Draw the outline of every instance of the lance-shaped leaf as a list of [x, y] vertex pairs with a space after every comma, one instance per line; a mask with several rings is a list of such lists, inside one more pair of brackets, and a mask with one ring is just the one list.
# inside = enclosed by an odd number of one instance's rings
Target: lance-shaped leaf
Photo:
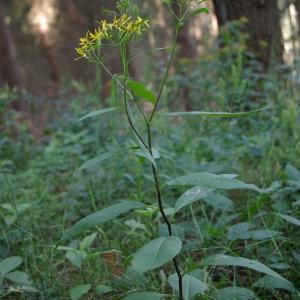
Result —
[[91, 287], [91, 284], [81, 284], [76, 286], [72, 288], [71, 287], [70, 294], [70, 298], [73, 300], [80, 300], [83, 295], [87, 294]]
[[64, 238], [68, 238], [72, 236], [76, 235], [93, 227], [111, 220], [133, 209], [146, 207], [143, 203], [136, 201], [122, 201], [112, 206], [96, 212], [82, 219], [76, 223], [70, 228], [66, 232]]
[[252, 285], [253, 287], [269, 289], [269, 290], [276, 289], [282, 289], [287, 290], [293, 293], [297, 291], [296, 290], [294, 286], [290, 283], [279, 279], [269, 275], [265, 275], [265, 276], [259, 279]]
[[156, 100], [156, 98], [154, 94], [143, 84], [139, 82], [131, 80], [129, 80], [127, 84], [134, 94], [136, 96], [155, 104]]
[[175, 179], [166, 183], [169, 185], [184, 185], [197, 186], [209, 188], [228, 190], [239, 189], [246, 189], [255, 191], [260, 192], [264, 191], [253, 184], [248, 184], [238, 180], [234, 178], [236, 176], [233, 174], [222, 174], [218, 175], [210, 173], [203, 172], [201, 173], [197, 173], [184, 176]]
[[[184, 300], [190, 300], [195, 296], [199, 294], [203, 294], [208, 288], [208, 287], [205, 283], [198, 279], [186, 273], [183, 277], [183, 296]], [[179, 291], [178, 276], [176, 273], [169, 276], [168, 281], [174, 290]]]
[[0, 262], [0, 275], [4, 275], [3, 276], [15, 269], [22, 264], [23, 261], [21, 257], [17, 256], [12, 256], [5, 259]]
[[213, 299], [216, 300], [253, 300], [258, 299], [256, 295], [250, 290], [245, 288], [237, 287], [228, 287], [216, 291], [212, 296]]
[[178, 255], [181, 249], [182, 245], [181, 240], [177, 237], [171, 236], [173, 237], [162, 237], [155, 239], [151, 241], [136, 252], [133, 258], [132, 263], [133, 268], [141, 273], [143, 273], [160, 267], [171, 260]]
[[279, 213], [276, 213], [276, 215], [289, 223], [297, 226], [300, 226], [300, 220], [288, 215]]
[[174, 117], [179, 116], [186, 117], [197, 116], [206, 117], [210, 117], [217, 118], [215, 117], [229, 118], [233, 118], [251, 115], [258, 112], [268, 109], [269, 108], [260, 108], [262, 109], [251, 110], [253, 111], [241, 112], [207, 112], [199, 111], [179, 112], [173, 112], [161, 114], [161, 116]]
[[161, 300], [163, 296], [164, 295], [154, 292], [137, 292], [129, 295], [122, 299], [125, 300], [157, 300]]
[[82, 121], [89, 118], [95, 117], [101, 115], [105, 113], [111, 112], [117, 109], [117, 107], [111, 107], [113, 108], [102, 109], [94, 111], [91, 112], [85, 115], [78, 120], [81, 121]]
[[178, 200], [176, 202], [175, 207], [173, 213], [174, 214], [183, 208], [190, 205], [195, 202], [199, 200], [203, 199], [203, 197], [207, 195], [213, 191], [213, 189], [206, 188], [202, 188], [198, 186], [191, 189], [190, 189], [180, 196]]
[[82, 170], [86, 170], [94, 168], [97, 166], [98, 166], [99, 163], [112, 157], [116, 152], [106, 152], [87, 161], [81, 165], [79, 169]]
[[222, 255], [214, 255], [205, 259], [200, 263], [201, 265], [222, 266], [235, 266], [248, 268], [264, 274], [269, 275], [289, 283], [289, 281], [282, 277], [282, 276], [265, 265], [256, 260], [253, 260], [241, 257], [237, 257], [229, 256], [221, 254]]

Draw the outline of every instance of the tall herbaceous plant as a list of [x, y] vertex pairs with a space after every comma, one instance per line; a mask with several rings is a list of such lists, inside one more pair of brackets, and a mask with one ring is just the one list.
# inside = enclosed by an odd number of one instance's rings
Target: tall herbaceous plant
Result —
[[[129, 65], [133, 58], [129, 54], [128, 50], [131, 43], [142, 37], [145, 32], [151, 30], [151, 21], [140, 16], [137, 7], [128, 0], [123, 0], [118, 2], [115, 12], [109, 20], [100, 20], [95, 30], [87, 32], [85, 37], [81, 38], [77, 52], [80, 58], [86, 59], [90, 62], [97, 64], [110, 75], [115, 86], [116, 103], [119, 103], [119, 109], [123, 110], [136, 142], [132, 149], [144, 157], [150, 166], [157, 197], [157, 202], [147, 205], [138, 201], [121, 201], [112, 206], [96, 212], [80, 220], [65, 232], [65, 238], [69, 238], [117, 217], [122, 214], [139, 209], [155, 209], [161, 216], [167, 228], [167, 236], [156, 237], [134, 253], [131, 262], [133, 269], [142, 274], [162, 267], [169, 263], [173, 265], [174, 272], [168, 276], [169, 291], [173, 294], [164, 294], [158, 291], [132, 291], [125, 295], [125, 300], [136, 299], [191, 299], [199, 294], [211, 293], [208, 283], [212, 280], [207, 276], [201, 276], [195, 271], [187, 270], [183, 263], [187, 256], [187, 252], [182, 253], [183, 240], [176, 234], [171, 222], [178, 211], [207, 195], [216, 195], [218, 190], [247, 189], [262, 193], [267, 192], [251, 184], [247, 184], [237, 180], [235, 174], [225, 174], [199, 173], [183, 176], [166, 183], [167, 185], [194, 186], [180, 197], [173, 208], [165, 209], [161, 187], [159, 172], [156, 161], [160, 156], [152, 142], [153, 122], [157, 116], [170, 117], [176, 116], [237, 117], [249, 114], [254, 112], [248, 112], [236, 113], [191, 111], [193, 112], [177, 112], [160, 114], [158, 108], [175, 54], [178, 35], [181, 29], [189, 18], [199, 14], [208, 12], [207, 8], [203, 7], [205, 0], [162, 0], [162, 1], [174, 20], [174, 36], [172, 44], [168, 50], [169, 58], [157, 93], [151, 92], [144, 83], [132, 80]], [[280, 275], [264, 265], [256, 261], [221, 254], [206, 258], [199, 263], [200, 267], [208, 266], [229, 265], [247, 267], [285, 281]], [[113, 74], [106, 62], [103, 55], [103, 50], [107, 45], [115, 47], [118, 53], [122, 69], [121, 74]], [[85, 282], [72, 290], [73, 295], [87, 293], [93, 289], [92, 285]], [[112, 107], [91, 112], [82, 118], [82, 120], [102, 114], [114, 111], [118, 107]], [[81, 168], [85, 168], [110, 157], [108, 152], [85, 163]], [[95, 237], [95, 233], [81, 242], [85, 245], [90, 244]], [[152, 109], [145, 111], [141, 101], [151, 102]], [[145, 126], [136, 126], [137, 114], [138, 114]], [[103, 292], [113, 292], [111, 288], [102, 286]], [[84, 251], [88, 247], [83, 246], [77, 251]], [[60, 249], [69, 251], [66, 246]]]

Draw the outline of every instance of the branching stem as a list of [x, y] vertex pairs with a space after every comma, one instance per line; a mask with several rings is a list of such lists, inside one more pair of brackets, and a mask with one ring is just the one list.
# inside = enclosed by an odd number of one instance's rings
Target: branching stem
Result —
[[[152, 143], [152, 133], [151, 122], [155, 114], [162, 95], [163, 90], [165, 86], [174, 57], [177, 42], [178, 34], [180, 27], [180, 23], [177, 19], [175, 33], [170, 56], [167, 66], [157, 98], [149, 119], [148, 120], [146, 116], [138, 102], [134, 94], [127, 89], [127, 82], [129, 77], [128, 66], [128, 62], [127, 51], [126, 47], [120, 47], [120, 55], [122, 63], [124, 76], [124, 81], [123, 83], [117, 79], [117, 83], [122, 89], [123, 93], [123, 97], [126, 114], [130, 127], [136, 137], [143, 145], [152, 157], [153, 161], [151, 165], [153, 176], [155, 183], [155, 187], [156, 191], [159, 210], [165, 223], [167, 227], [169, 236], [173, 236], [173, 232], [171, 223], [164, 211], [162, 198], [161, 193], [157, 168], [154, 162], [154, 159]], [[128, 96], [132, 97], [136, 105], [142, 116], [144, 121], [147, 128], [147, 143], [138, 131], [135, 126], [130, 109], [130, 105], [128, 100]], [[180, 270], [178, 259], [175, 257], [173, 260], [173, 264], [178, 277], [179, 297], [180, 300], [183, 300], [183, 277]], [[107, 67], [99, 60], [97, 61], [104, 69], [109, 75], [113, 77], [113, 75]]]

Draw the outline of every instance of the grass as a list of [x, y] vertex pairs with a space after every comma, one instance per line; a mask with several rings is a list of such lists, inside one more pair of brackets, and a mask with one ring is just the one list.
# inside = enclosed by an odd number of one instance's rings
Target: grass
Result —
[[[91, 292], [92, 299], [122, 299], [131, 290], [151, 290], [169, 294], [171, 290], [165, 278], [173, 272], [170, 264], [163, 270], [140, 276], [130, 267], [132, 254], [149, 240], [166, 231], [158, 214], [154, 211], [139, 211], [122, 216], [68, 241], [61, 240], [65, 230], [84, 216], [113, 204], [121, 199], [138, 200], [148, 204], [154, 203], [155, 195], [150, 171], [144, 158], [128, 150], [123, 154], [118, 153], [91, 169], [80, 171], [79, 167], [86, 161], [102, 153], [129, 148], [134, 144], [119, 112], [78, 123], [83, 111], [91, 111], [96, 107], [94, 97], [86, 98], [86, 93], [66, 105], [63, 100], [58, 100], [49, 113], [56, 117], [47, 123], [44, 136], [39, 140], [33, 136], [25, 125], [18, 121], [18, 114], [11, 111], [2, 115], [4, 131], [0, 139], [0, 205], [1, 230], [0, 241], [0, 260], [12, 256], [21, 256], [24, 262], [19, 268], [30, 276], [37, 293], [12, 293], [4, 299], [69, 299], [69, 290], [77, 284], [90, 283], [94, 286], [102, 284], [112, 287], [113, 291], [101, 296], [96, 296]], [[200, 267], [199, 262], [208, 256], [218, 253], [255, 259], [267, 265], [289, 280], [299, 291], [300, 281], [300, 255], [299, 226], [280, 218], [278, 212], [300, 219], [300, 176], [299, 142], [300, 138], [298, 84], [291, 81], [288, 76], [282, 75], [280, 82], [271, 75], [260, 85], [263, 97], [271, 109], [243, 119], [211, 121], [207, 119], [192, 118], [187, 120], [158, 118], [155, 122], [154, 144], [161, 156], [158, 162], [161, 172], [163, 198], [169, 207], [174, 206], [176, 199], [188, 188], [168, 187], [165, 183], [169, 180], [183, 175], [202, 171], [218, 173], [237, 173], [243, 181], [253, 183], [260, 187], [269, 188], [271, 192], [267, 194], [239, 191], [224, 193], [234, 204], [231, 209], [222, 209], [203, 201], [199, 201], [181, 211], [174, 219], [177, 234], [184, 240], [184, 251], [180, 258], [185, 273], [197, 269], [199, 278], [204, 278], [210, 289], [208, 293], [195, 299], [217, 299], [214, 292], [222, 288], [233, 286], [249, 288], [262, 299], [300, 299], [297, 295], [284, 289], [252, 287], [253, 283], [264, 275], [238, 267]], [[65, 256], [66, 251], [58, 250], [58, 246], [78, 246], [79, 242], [94, 231], [98, 235], [86, 251], [90, 257], [80, 273]], [[242, 95], [252, 106], [251, 89]], [[6, 288], [20, 286], [6, 280]], [[207, 74], [207, 78], [213, 83], [215, 74]], [[212, 92], [206, 90], [203, 97], [210, 98]], [[199, 81], [191, 82], [199, 87]], [[173, 90], [170, 82], [170, 96]]]

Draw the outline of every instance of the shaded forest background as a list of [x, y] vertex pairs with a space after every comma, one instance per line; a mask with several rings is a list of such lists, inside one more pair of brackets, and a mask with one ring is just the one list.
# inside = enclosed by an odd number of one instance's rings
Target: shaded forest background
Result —
[[[102, 81], [98, 81], [97, 87], [105, 97], [109, 90], [109, 81], [92, 66], [87, 66], [86, 62], [79, 61], [73, 62], [76, 58], [75, 48], [80, 37], [85, 33], [87, 28], [92, 29], [95, 25], [96, 20], [110, 17], [109, 10], [115, 7], [115, 1], [91, 0], [87, 1], [75, 0], [2, 0], [0, 4], [0, 85], [15, 86], [37, 95], [46, 95], [52, 97], [56, 96], [63, 86], [69, 86], [76, 85], [75, 81], [90, 82], [95, 80], [95, 75], [102, 77]], [[209, 53], [216, 47], [222, 48], [235, 35], [232, 31], [230, 36], [223, 35], [222, 39], [217, 39], [222, 27], [232, 21], [239, 20], [243, 23], [242, 32], [249, 48], [265, 70], [276, 63], [291, 63], [299, 57], [299, 38], [300, 0], [281, 0], [277, 1], [255, 0], [216, 0], [207, 2], [210, 11], [208, 15], [197, 17], [184, 27], [178, 40], [179, 48], [177, 55], [178, 60], [194, 61]], [[162, 48], [168, 46], [172, 32], [171, 21], [165, 13], [160, 0], [138, 1], [142, 14], [150, 19], [153, 30], [134, 51], [140, 53], [149, 48]], [[151, 76], [149, 65], [159, 69], [166, 59], [166, 54], [163, 50], [150, 53], [146, 53], [148, 59], [136, 59], [132, 65], [132, 72], [136, 78]], [[110, 52], [107, 58], [113, 72], [118, 72], [118, 66], [114, 54]]]
[[[300, 0], [208, 0], [202, 3], [210, 11], [193, 17], [180, 31], [175, 55], [166, 84], [159, 94], [161, 83], [171, 51], [174, 23], [162, 0], [132, 0], [140, 9], [140, 14], [150, 21], [151, 29], [127, 49], [131, 57], [130, 76], [141, 83], [155, 95], [160, 95], [157, 116], [153, 121], [153, 139], [139, 111], [150, 117], [154, 105], [138, 95], [141, 101], [129, 103], [138, 133], [156, 147], [150, 157], [152, 168], [155, 161], [159, 170], [159, 184], [150, 175], [149, 152], [141, 151], [128, 123], [120, 87], [101, 70], [84, 59], [77, 59], [76, 48], [81, 37], [96, 27], [98, 20], [111, 18], [117, 0], [0, 0], [0, 299], [68, 299], [83, 283], [86, 288], [83, 297], [76, 295], [70, 299], [125, 299], [136, 291], [150, 291], [172, 296], [174, 287], [166, 281], [174, 271], [172, 266], [142, 275], [132, 268], [132, 255], [154, 237], [167, 235], [167, 228], [156, 205], [157, 191], [161, 185], [163, 205], [183, 243], [183, 251], [179, 258], [180, 266], [185, 275], [191, 274], [209, 286], [197, 299], [223, 299], [224, 291], [232, 290], [248, 299], [281, 300], [300, 300], [300, 20]], [[228, 179], [230, 184], [212, 186], [214, 191], [202, 194], [202, 176], [192, 193], [183, 186], [167, 186], [173, 179], [190, 174], [216, 178]], [[135, 210], [113, 219], [106, 219], [107, 208], [113, 215], [120, 198], [146, 203], [145, 210]], [[105, 217], [69, 240], [63, 238], [71, 227], [95, 212]], [[102, 53], [107, 66], [115, 74], [122, 73], [115, 50], [105, 45]], [[233, 268], [226, 263], [208, 267], [200, 262], [217, 254], [234, 256]], [[19, 264], [16, 272], [1, 273], [3, 264], [16, 255]], [[245, 257], [259, 266], [257, 274], [245, 268]], [[291, 283], [266, 275], [265, 266], [275, 271]], [[214, 112], [245, 112], [244, 117], [230, 118], [242, 114], [220, 114]], [[99, 285], [106, 288], [105, 296], [99, 295]], [[189, 198], [196, 188], [200, 198]], [[22, 274], [20, 282], [10, 275]], [[183, 208], [175, 217], [176, 206]], [[235, 264], [239, 257], [243, 263]], [[254, 190], [246, 192], [246, 186]]]

